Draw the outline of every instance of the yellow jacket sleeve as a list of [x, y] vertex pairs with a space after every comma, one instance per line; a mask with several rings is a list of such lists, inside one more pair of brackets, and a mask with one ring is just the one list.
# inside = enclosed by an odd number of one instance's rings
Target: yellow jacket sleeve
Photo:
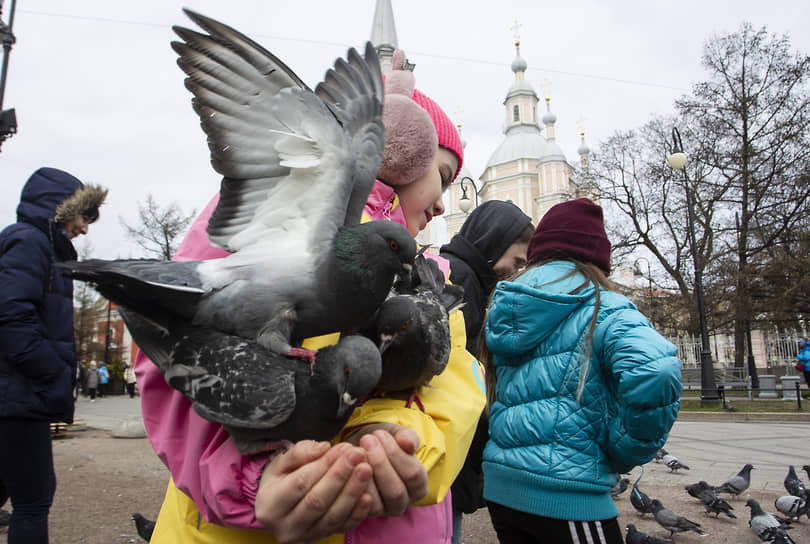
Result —
[[388, 398], [375, 398], [356, 409], [338, 439], [345, 437], [364, 425], [383, 422], [398, 424], [412, 429], [419, 435], [420, 445], [416, 454], [428, 471], [428, 494], [415, 505], [421, 506], [438, 503], [443, 499], [462, 467], [480, 415], [485, 403], [483, 372], [481, 365], [465, 348], [466, 336], [462, 311], [455, 311], [450, 316], [450, 326], [452, 347], [448, 363], [443, 373], [433, 378], [431, 382], [417, 391], [426, 411], [421, 411], [415, 404], [407, 409], [403, 400]]

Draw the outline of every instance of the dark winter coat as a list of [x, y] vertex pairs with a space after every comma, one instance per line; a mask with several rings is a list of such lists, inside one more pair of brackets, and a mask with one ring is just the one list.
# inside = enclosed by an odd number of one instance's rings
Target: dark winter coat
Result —
[[[515, 204], [495, 200], [486, 202], [476, 208], [456, 235], [440, 251], [441, 256], [449, 260], [451, 269], [450, 282], [463, 287], [465, 304], [462, 309], [467, 336], [467, 350], [477, 356], [479, 352], [483, 321], [490, 294], [497, 280], [493, 267], [520, 235], [532, 222]], [[488, 422], [486, 416], [481, 416], [464, 465], [452, 487], [453, 510], [470, 514], [485, 505], [483, 494], [483, 473], [481, 467], [483, 449], [488, 439]]]
[[72, 281], [60, 273], [54, 263], [76, 258], [76, 252], [63, 226], [53, 221], [58, 206], [84, 185], [65, 171], [49, 168], [41, 168], [31, 176], [24, 186], [17, 212], [17, 222], [5, 228], [0, 235], [0, 418], [18, 418], [38, 420], [72, 422], [74, 409], [73, 393], [76, 377], [76, 361], [73, 326]]

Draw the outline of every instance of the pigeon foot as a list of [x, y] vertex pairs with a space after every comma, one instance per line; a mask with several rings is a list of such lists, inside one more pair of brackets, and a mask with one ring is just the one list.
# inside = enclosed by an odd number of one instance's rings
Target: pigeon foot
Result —
[[406, 404], [406, 408], [410, 408], [412, 404], [416, 404], [419, 409], [424, 413], [425, 409], [423, 404], [420, 399], [417, 390], [415, 390], [408, 396]]
[[288, 356], [303, 359], [309, 361], [310, 365], [311, 375], [314, 375], [314, 370], [316, 355], [317, 351], [304, 348], [296, 347], [291, 347], [289, 351], [285, 354]]

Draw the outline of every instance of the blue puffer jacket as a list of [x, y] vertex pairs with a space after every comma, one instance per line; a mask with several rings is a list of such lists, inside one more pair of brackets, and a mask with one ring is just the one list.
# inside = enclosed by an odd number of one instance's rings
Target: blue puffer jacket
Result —
[[73, 327], [72, 282], [55, 268], [55, 262], [76, 259], [76, 253], [63, 227], [53, 221], [57, 206], [83, 185], [79, 180], [63, 171], [50, 168], [40, 168], [25, 184], [17, 210], [18, 222], [7, 227], [0, 234], [0, 417], [72, 422], [74, 407], [72, 392], [75, 381], [76, 360]]
[[496, 288], [486, 326], [486, 340], [496, 368], [497, 398], [490, 413], [490, 438], [484, 451], [485, 499], [522, 511], [556, 519], [583, 521], [609, 519], [619, 514], [608, 492], [617, 483], [617, 475], [651, 459], [664, 443], [678, 413], [681, 388], [680, 366], [675, 347], [661, 336], [627, 298], [615, 292], [601, 290], [599, 311], [590, 354], [590, 364], [580, 400], [576, 399], [584, 341], [594, 312], [596, 289], [591, 285], [573, 295], [569, 293], [587, 280], [579, 274], [554, 282], [576, 268], [572, 262], [556, 261], [529, 270], [513, 282], [500, 282]]

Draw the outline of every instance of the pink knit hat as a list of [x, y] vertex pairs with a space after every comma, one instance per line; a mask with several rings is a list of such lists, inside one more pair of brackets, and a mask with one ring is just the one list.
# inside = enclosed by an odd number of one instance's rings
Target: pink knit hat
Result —
[[383, 160], [377, 177], [391, 186], [404, 185], [422, 177], [433, 162], [437, 145], [447, 148], [458, 157], [458, 167], [453, 179], [459, 174], [463, 160], [463, 149], [458, 131], [444, 111], [431, 99], [421, 92], [415, 89], [415, 79], [413, 73], [404, 69], [405, 57], [403, 50], [396, 50], [392, 62], [392, 71], [385, 79], [385, 102], [383, 112], [383, 120], [386, 131], [386, 144]]
[[611, 270], [610, 254], [611, 246], [604, 225], [602, 208], [586, 197], [553, 205], [541, 219], [531, 239], [528, 249], [528, 261], [533, 262], [545, 258], [560, 256], [568, 256], [596, 265], [609, 275]]

